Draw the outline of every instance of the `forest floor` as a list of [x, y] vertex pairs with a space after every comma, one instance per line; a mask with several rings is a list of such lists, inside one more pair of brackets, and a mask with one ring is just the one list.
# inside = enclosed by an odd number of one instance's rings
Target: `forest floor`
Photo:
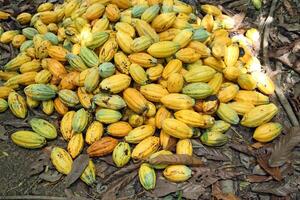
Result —
[[[168, 199], [221, 199], [225, 200], [244, 199], [282, 200], [295, 199], [300, 199], [300, 146], [294, 141], [299, 141], [300, 135], [299, 123], [300, 115], [300, 30], [300, 4], [298, 0], [264, 0], [263, 6], [259, 11], [254, 9], [250, 0], [200, 0], [198, 1], [186, 1], [195, 6], [198, 11], [201, 3], [212, 3], [222, 8], [225, 13], [235, 17], [237, 24], [232, 34], [242, 33], [250, 27], [255, 27], [261, 32], [261, 43], [255, 50], [267, 73], [272, 77], [278, 88], [271, 99], [281, 110], [274, 120], [282, 123], [284, 127], [282, 135], [269, 144], [263, 145], [252, 140], [252, 129], [239, 126], [235, 126], [227, 132], [231, 139], [225, 146], [218, 148], [210, 148], [202, 145], [199, 141], [193, 138], [194, 154], [202, 158], [206, 165], [199, 167], [193, 167], [193, 176], [188, 182], [181, 184], [174, 184], [167, 181], [158, 172], [156, 189], [150, 192], [146, 191], [140, 186], [137, 174], [139, 163], [133, 163], [121, 169], [115, 168], [110, 156], [94, 159], [97, 171], [97, 183], [90, 188], [80, 181], [77, 181], [67, 188], [63, 176], [55, 171], [49, 159], [50, 146], [58, 145], [65, 148], [66, 144], [62, 138], [49, 142], [47, 147], [41, 150], [28, 150], [15, 146], [10, 139], [10, 134], [18, 130], [29, 128], [28, 121], [34, 116], [48, 117], [37, 111], [31, 111], [25, 120], [16, 119], [10, 112], [0, 113], [0, 199], [132, 199], [151, 199], [155, 198]], [[33, 12], [43, 0], [20, 0], [16, 1], [0, 0], [0, 9], [11, 11], [15, 17], [20, 12]], [[11, 46], [0, 44], [0, 66], [18, 53]], [[1, 23], [4, 29], [21, 29], [13, 17], [9, 20]], [[60, 118], [56, 115], [52, 115], [49, 120], [58, 126]], [[270, 163], [275, 165], [278, 167], [270, 167]], [[50, 2], [58, 2], [54, 0]]]

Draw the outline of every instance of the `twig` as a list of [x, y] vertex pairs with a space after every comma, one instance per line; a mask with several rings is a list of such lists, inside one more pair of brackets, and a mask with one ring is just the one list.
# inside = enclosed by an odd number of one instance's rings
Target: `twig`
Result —
[[28, 200], [26, 199], [31, 200], [67, 200], [67, 198], [65, 197], [59, 197], [47, 196], [43, 196], [27, 195], [23, 195], [19, 196], [0, 196], [0, 199], [11, 200]]
[[[273, 0], [271, 4], [271, 7], [268, 16], [265, 21], [264, 26], [263, 24], [264, 29], [263, 40], [263, 58], [265, 66], [267, 73], [271, 73], [270, 64], [268, 55], [268, 39], [270, 30], [269, 27], [273, 20], [274, 11], [278, 0]], [[280, 85], [276, 84], [275, 94], [276, 94], [280, 102], [284, 108], [293, 126], [299, 126], [299, 123], [293, 111], [291, 106], [285, 96], [281, 88], [280, 89]]]

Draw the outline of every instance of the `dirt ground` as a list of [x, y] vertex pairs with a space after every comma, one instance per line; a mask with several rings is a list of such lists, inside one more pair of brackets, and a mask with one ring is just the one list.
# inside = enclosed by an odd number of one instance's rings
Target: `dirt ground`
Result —
[[[172, 192], [161, 191], [145, 192], [138, 183], [133, 165], [122, 171], [110, 165], [112, 159], [108, 157], [95, 160], [98, 178], [97, 184], [89, 188], [78, 179], [69, 189], [65, 188], [62, 176], [54, 172], [53, 167], [49, 161], [49, 147], [57, 145], [63, 147], [67, 146], [61, 137], [48, 143], [47, 147], [41, 150], [29, 150], [18, 147], [10, 141], [10, 134], [20, 129], [28, 129], [28, 119], [38, 113], [43, 117], [45, 116], [38, 111], [31, 113], [26, 120], [19, 120], [13, 117], [11, 113], [7, 112], [0, 114], [0, 199], [10, 196], [18, 196], [13, 198], [25, 199], [24, 195], [33, 195], [28, 199], [96, 199], [100, 198], [107, 199], [112, 192], [119, 192], [116, 199], [151, 199], [155, 198], [166, 199], [174, 199], [189, 198], [187, 191], [193, 194], [192, 186], [186, 191], [181, 192], [175, 187]], [[213, 169], [226, 166], [244, 174], [242, 179], [236, 174], [228, 175], [226, 170], [218, 179], [223, 191], [234, 193], [242, 199], [260, 199], [267, 200], [300, 199], [300, 181], [299, 177], [300, 167], [300, 152], [298, 147], [294, 151], [295, 159], [282, 172], [285, 179], [284, 183], [293, 182], [294, 185], [284, 186], [281, 191], [283, 195], [275, 195], [279, 191], [271, 192], [254, 192], [252, 186], [265, 181], [270, 178], [262, 169], [258, 169], [254, 158], [242, 151], [234, 151], [228, 146], [215, 152], [208, 148], [200, 147], [206, 151], [203, 157], [220, 155], [220, 159], [207, 158], [208, 168]], [[276, 20], [284, 20], [270, 26], [269, 50], [272, 54], [267, 57], [280, 57], [279, 52], [274, 51], [283, 48], [287, 48], [293, 42], [299, 40], [299, 27], [295, 30], [290, 26], [281, 26], [282, 22], [288, 19], [291, 25], [299, 24], [299, 9], [300, 3], [292, 0], [278, 1], [275, 13]], [[288, 60], [270, 59], [272, 70], [280, 73], [280, 84], [297, 117], [299, 117], [300, 87], [300, 76], [299, 53], [299, 48]], [[243, 22], [245, 27], [253, 26], [259, 28], [268, 15], [272, 1], [266, 1], [261, 11], [256, 11], [246, 0], [232, 1], [228, 0], [218, 1], [200, 1], [200, 3], [215, 3], [222, 6], [226, 11], [234, 13], [245, 13], [246, 17]], [[288, 130], [292, 125], [286, 112], [281, 105], [275, 94], [272, 99], [280, 108], [280, 114], [276, 116], [275, 121], [280, 121], [284, 127], [283, 135], [287, 134]], [[236, 131], [248, 142], [253, 143], [250, 130], [238, 126], [227, 133], [234, 138], [238, 137]], [[9, 4], [18, 12], [25, 10], [33, 11], [35, 7], [25, 0], [18, 6], [14, 6], [13, 1], [0, 1], [0, 8], [4, 8], [4, 4]], [[262, 175], [265, 180], [252, 182], [245, 180], [245, 175]], [[211, 199], [211, 189], [201, 190], [200, 185], [198, 191], [203, 195], [198, 199]], [[58, 125], [59, 117], [53, 115], [51, 119], [54, 124]], [[121, 176], [128, 179], [128, 183], [122, 181], [119, 186], [117, 182]], [[221, 159], [223, 154], [229, 157], [231, 161]], [[263, 60], [262, 47], [259, 52], [260, 59]], [[35, 6], [45, 1], [33, 1]], [[115, 191], [108, 191], [113, 184]], [[163, 194], [167, 197], [163, 198], [155, 194]], [[205, 178], [202, 173], [201, 184]], [[159, 183], [163, 188], [164, 182], [160, 181]], [[169, 189], [174, 186], [166, 184]], [[272, 187], [281, 188], [278, 184]], [[198, 174], [200, 169], [194, 169]], [[272, 188], [269, 184], [266, 190]], [[288, 5], [298, 5], [294, 7]], [[288, 167], [292, 165], [292, 170]]]

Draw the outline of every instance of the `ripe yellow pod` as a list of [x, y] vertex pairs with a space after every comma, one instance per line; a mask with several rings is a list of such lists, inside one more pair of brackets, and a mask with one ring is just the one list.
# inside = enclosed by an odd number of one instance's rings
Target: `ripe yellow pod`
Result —
[[162, 123], [162, 130], [167, 134], [176, 138], [182, 139], [191, 138], [193, 134], [193, 130], [188, 125], [183, 122], [176, 119], [170, 118], [166, 118]]
[[111, 3], [113, 3], [117, 5], [120, 9], [126, 9], [130, 7], [131, 7], [131, 1], [129, 0], [111, 0]]
[[224, 60], [224, 61], [227, 67], [231, 67], [235, 66], [236, 63], [238, 59], [239, 55], [239, 49], [238, 45], [233, 44], [229, 46], [225, 49]]
[[156, 152], [159, 148], [160, 143], [159, 142], [159, 138], [154, 136], [150, 136], [143, 140], [138, 144], [135, 147], [132, 152], [131, 157], [136, 160], [143, 160], [147, 158], [152, 154]]
[[81, 152], [84, 146], [84, 141], [82, 133], [76, 133], [78, 134], [74, 134], [68, 143], [67, 149], [69, 153], [73, 159], [77, 157]]
[[68, 107], [64, 104], [63, 103], [58, 97], [56, 99], [55, 97], [54, 103], [54, 107], [57, 113], [61, 115], [65, 115], [68, 111]]
[[41, 68], [42, 68], [39, 60], [34, 60], [27, 62], [21, 65], [19, 71], [20, 69], [20, 72], [24, 74], [24, 73], [29, 72], [34, 72], [32, 71], [37, 72], [41, 70]]
[[40, 14], [40, 19], [43, 23], [47, 25], [51, 23], [56, 23], [57, 21], [57, 12], [53, 11], [46, 11], [38, 13]]
[[130, 109], [139, 114], [141, 114], [147, 111], [147, 101], [141, 93], [137, 90], [133, 88], [127, 88], [123, 93], [123, 97], [126, 103]]
[[180, 48], [182, 48], [188, 45], [191, 40], [192, 40], [193, 32], [191, 30], [185, 29], [186, 30], [181, 30], [175, 37], [172, 41], [177, 43], [180, 44]]
[[129, 117], [128, 121], [131, 126], [134, 127], [138, 127], [142, 125], [143, 125], [144, 121], [144, 117], [140, 115], [136, 114], [131, 114]]
[[76, 87], [75, 83], [74, 85], [74, 80], [79, 77], [79, 72], [72, 71], [74, 72], [71, 72], [64, 76], [60, 82], [59, 87], [62, 91], [62, 89], [74, 90]]
[[268, 122], [278, 113], [278, 109], [276, 105], [272, 103], [269, 103], [271, 104], [256, 106], [256, 107], [252, 109], [244, 115], [241, 121], [241, 125], [248, 127], [256, 127]]
[[146, 68], [151, 67], [152, 67], [156, 66], [158, 62], [157, 59], [146, 53], [134, 53], [128, 56], [128, 57], [130, 61], [130, 62], [135, 63], [141, 66]]
[[92, 31], [91, 31], [93, 34], [99, 32], [107, 30], [109, 26], [109, 19], [108, 21], [107, 17], [103, 17], [95, 21], [94, 25], [93, 23]]
[[159, 40], [162, 41], [172, 41], [180, 31], [180, 29], [172, 28], [169, 29], [163, 32], [159, 33]]
[[239, 90], [239, 89], [238, 85], [228, 82], [222, 84], [217, 96], [220, 102], [225, 103], [229, 102], [230, 101], [235, 98], [235, 97], [237, 94]]
[[224, 134], [219, 132], [206, 131], [205, 133], [201, 135], [200, 139], [202, 143], [208, 146], [221, 146], [227, 143], [228, 142], [228, 138], [227, 135]]
[[192, 143], [190, 139], [181, 139], [177, 142], [176, 149], [176, 154], [184, 154], [192, 156], [193, 152], [193, 148]]
[[19, 74], [18, 72], [14, 72], [4, 71], [0, 71], [0, 79], [6, 81], [15, 76]]
[[46, 3], [44, 3], [38, 6], [37, 11], [38, 12], [49, 11], [53, 9], [54, 5], [52, 3], [48, 2]]
[[84, 87], [78, 87], [77, 91], [77, 95], [81, 105], [85, 108], [88, 109], [90, 108], [92, 104], [91, 105], [91, 101], [93, 97], [93, 95], [92, 94], [87, 92]]
[[1, 33], [0, 42], [5, 44], [10, 43], [13, 39], [19, 32], [15, 30], [11, 30], [9, 31], [5, 31], [2, 35]]
[[60, 61], [66, 61], [66, 56], [68, 52], [66, 49], [60, 46], [56, 46], [52, 45], [53, 46], [48, 47], [48, 52], [49, 56], [55, 60]]
[[60, 128], [60, 130], [64, 139], [67, 141], [71, 139], [74, 134], [74, 131], [72, 129], [72, 122], [74, 118], [75, 114], [75, 111], [70, 111], [66, 113], [63, 117], [61, 121]]
[[70, 173], [72, 168], [73, 161], [71, 157], [67, 151], [59, 147], [54, 147], [51, 152], [51, 156], [50, 156], [52, 164], [53, 164], [57, 171], [63, 174], [67, 174], [66, 175]]
[[154, 127], [156, 127], [155, 121], [155, 117], [148, 117], [150, 118], [146, 118], [144, 124], [146, 125], [150, 125]]
[[218, 59], [220, 59], [225, 55], [226, 45], [222, 43], [216, 43], [216, 42], [212, 44], [212, 55]]
[[14, 115], [18, 118], [20, 118], [24, 119], [26, 117], [27, 113], [27, 107], [25, 99], [20, 95], [17, 92], [11, 91], [8, 96], [8, 104], [11, 111], [13, 115]]
[[162, 106], [161, 106], [156, 113], [155, 118], [155, 123], [157, 128], [160, 129], [162, 128], [162, 122], [166, 119], [171, 117], [171, 114], [166, 107]]
[[239, 119], [238, 115], [235, 110], [234, 110], [228, 105], [224, 103], [220, 103], [219, 107], [217, 111], [217, 114], [219, 118], [231, 124], [238, 124], [240, 120]]
[[131, 46], [133, 42], [133, 40], [130, 36], [130, 35], [124, 32], [120, 31], [118, 31], [116, 35], [116, 40], [119, 46], [124, 52], [128, 54], [132, 53]]
[[54, 23], [51, 23], [47, 25], [48, 30], [49, 32], [53, 32], [53, 33], [57, 34], [58, 30], [58, 26]]
[[221, 73], [216, 73], [216, 75], [215, 73], [213, 77], [208, 83], [208, 85], [212, 88], [213, 92], [212, 94], [217, 94], [219, 91], [223, 82], [223, 74]]
[[270, 122], [261, 125], [255, 129], [253, 136], [254, 139], [260, 142], [269, 142], [276, 138], [281, 132], [282, 130], [282, 126], [280, 123]]
[[149, 164], [145, 163], [144, 163], [142, 164], [141, 164], [138, 175], [139, 175], [139, 179], [141, 184], [144, 188], [146, 190], [151, 190], [155, 188], [156, 182], [156, 175], [154, 170]]
[[64, 65], [57, 60], [55, 59], [50, 58], [46, 60], [48, 68], [48, 69], [52, 75], [57, 77], [62, 78], [67, 74], [67, 70], [65, 69]]
[[131, 76], [136, 83], [140, 85], [146, 85], [148, 81], [148, 78], [146, 73], [144, 69], [139, 65], [138, 64], [132, 63], [129, 68], [129, 72]]
[[203, 65], [199, 65], [199, 67], [194, 67], [188, 71], [188, 72], [184, 74], [184, 77], [185, 81], [193, 83], [194, 82], [209, 82], [213, 77], [216, 72], [214, 69], [208, 66]]
[[219, 60], [214, 57], [210, 56], [211, 57], [208, 57], [203, 60], [205, 65], [212, 67], [214, 69], [219, 72], [222, 72], [226, 67], [225, 63], [221, 60]]
[[108, 21], [114, 22], [118, 21], [120, 17], [120, 11], [117, 5], [113, 4], [108, 4], [105, 9], [105, 13], [106, 17], [110, 20]]
[[27, 12], [23, 13], [22, 13], [17, 16], [17, 18], [16, 18], [19, 23], [23, 25], [26, 24], [28, 24], [31, 20], [32, 15], [29, 13], [25, 13]]
[[94, 164], [92, 160], [89, 160], [89, 164], [88, 165], [85, 169], [80, 177], [81, 180], [86, 183], [86, 184], [91, 185], [96, 181], [96, 169]]
[[224, 76], [227, 80], [232, 81], [236, 81], [240, 75], [240, 69], [236, 67], [226, 67], [223, 71]]
[[143, 125], [138, 127], [133, 129], [133, 130], [129, 132], [127, 136], [124, 137], [125, 141], [129, 143], [137, 144], [139, 143], [146, 138], [153, 135], [155, 131], [155, 127], [154, 127], [150, 125]]
[[34, 26], [39, 33], [42, 34], [46, 34], [48, 30], [46, 24], [44, 24], [39, 18], [34, 24]]
[[179, 17], [177, 17], [174, 22], [172, 26], [172, 28], [184, 30], [182, 29], [190, 29], [194, 27], [186, 20], [182, 19]]
[[241, 73], [238, 78], [237, 81], [237, 82], [242, 89], [249, 90], [254, 90], [256, 87], [257, 83], [256, 81], [251, 74], [247, 74]]
[[169, 165], [163, 172], [163, 174], [165, 178], [172, 182], [183, 182], [187, 180], [191, 177], [192, 173], [191, 169], [184, 165]]
[[30, 149], [34, 149], [43, 147], [46, 143], [46, 139], [38, 134], [32, 131], [18, 131], [12, 134], [11, 133], [11, 138], [14, 144], [15, 144], [21, 147]]
[[114, 93], [118, 93], [122, 91], [127, 88], [130, 84], [131, 83], [131, 79], [128, 75], [122, 74], [118, 74], [111, 76], [101, 81], [100, 85], [101, 89]]
[[189, 109], [193, 107], [195, 103], [195, 100], [187, 95], [183, 94], [176, 93], [173, 93], [166, 95], [160, 99], [161, 103], [163, 103], [165, 107], [175, 110]]
[[174, 12], [189, 14], [192, 13], [193, 9], [191, 5], [188, 4], [178, 0], [174, 0], [174, 3], [173, 8]]
[[12, 40], [12, 44], [15, 48], [19, 48], [26, 40], [26, 37], [23, 35], [17, 35], [15, 36], [14, 36]]
[[87, 9], [84, 15], [85, 18], [92, 21], [93, 20], [97, 19], [101, 17], [105, 11], [105, 7], [100, 3], [95, 3], [91, 5], [87, 8]]
[[135, 27], [140, 37], [141, 36], [148, 36], [152, 38], [154, 42], [158, 42], [159, 41], [159, 37], [157, 33], [155, 31], [146, 21], [142, 20], [136, 20]]
[[[194, 127], [199, 127], [203, 128], [207, 126], [207, 125], [214, 124], [214, 119], [213, 117], [207, 118], [204, 117], [204, 115], [198, 113], [192, 110], [181, 110], [174, 113], [175, 118], [180, 121], [183, 122], [189, 126]], [[207, 121], [208, 120], [210, 121]]]
[[146, 84], [148, 85], [141, 86], [140, 91], [142, 95], [144, 95], [147, 100], [154, 102], [160, 102], [160, 99], [165, 96], [169, 94], [167, 90], [160, 85], [158, 84]]
[[106, 41], [100, 50], [99, 55], [100, 62], [109, 62], [114, 57], [115, 53], [117, 53], [118, 48], [118, 44], [115, 37], [112, 37]]
[[182, 90], [184, 83], [184, 79], [182, 74], [178, 73], [173, 73], [171, 74], [170, 74], [167, 80], [167, 88], [170, 93], [178, 93]]
[[151, 24], [151, 25], [157, 33], [158, 32], [162, 32], [166, 30], [172, 26], [176, 18], [176, 14], [171, 12], [169, 13], [163, 13], [154, 18], [154, 19]]
[[129, 144], [125, 142], [120, 142], [114, 149], [112, 155], [113, 160], [117, 167], [122, 167], [126, 165], [129, 161], [131, 157], [131, 149]]
[[197, 51], [192, 48], [188, 48], [190, 47], [181, 49], [175, 54], [177, 59], [178, 59], [185, 63], [193, 63], [200, 59], [201, 55], [196, 52]]
[[154, 57], [159, 58], [164, 58], [168, 57], [172, 55], [179, 50], [180, 46], [180, 45], [172, 41], [160, 41], [162, 42], [157, 42], [151, 45], [147, 50], [148, 53]]
[[49, 100], [45, 101], [42, 101], [42, 111], [47, 115], [51, 115], [54, 111], [54, 104], [53, 100]]
[[174, 147], [175, 147], [176, 143], [177, 143], [177, 139], [169, 135], [162, 130], [160, 132], [160, 144], [164, 150], [169, 150]]
[[52, 75], [49, 71], [45, 69], [46, 70], [41, 70], [40, 73], [39, 71], [35, 77], [35, 82], [39, 84], [45, 84], [49, 83], [52, 77]]
[[12, 90], [13, 92], [13, 89], [9, 87], [4, 86], [0, 86], [0, 98], [6, 99], [9, 95]]
[[131, 125], [127, 122], [120, 121], [118, 122], [113, 123], [108, 126], [107, 127], [107, 133], [112, 136], [117, 137], [122, 137], [127, 136], [132, 129]]
[[267, 95], [269, 95], [273, 94], [275, 90], [275, 86], [272, 80], [267, 75], [262, 72], [252, 72], [252, 76], [255, 80], [257, 83], [257, 87], [259, 91]]
[[148, 75], [149, 80], [154, 81], [158, 80], [161, 76], [164, 69], [164, 68], [161, 64], [157, 64], [156, 66], [148, 68], [146, 71], [147, 77]]
[[135, 36], [135, 31], [134, 27], [129, 24], [130, 23], [123, 22], [119, 22], [115, 24], [115, 28], [118, 32], [122, 32], [126, 33], [132, 38], [136, 37]]
[[117, 68], [121, 73], [125, 74], [129, 74], [129, 67], [131, 64], [131, 63], [127, 56], [121, 51], [117, 52], [114, 56], [114, 61]]
[[141, 52], [147, 49], [148, 49], [153, 42], [152, 38], [151, 38], [148, 36], [140, 36], [142, 37], [135, 38], [132, 43], [131, 46], [132, 51], [135, 52]]
[[[199, 55], [200, 53], [200, 57], [203, 58], [209, 57], [211, 54], [211, 50], [204, 44], [198, 41], [191, 41], [188, 45], [187, 47], [190, 48], [194, 49]], [[210, 66], [209, 64], [203, 63], [206, 65]]]
[[208, 14], [207, 14], [202, 18], [201, 25], [201, 26], [205, 28], [208, 32], [212, 32], [214, 24], [214, 20], [212, 15]]
[[213, 126], [208, 129], [209, 132], [219, 132], [223, 134], [224, 133], [229, 129], [231, 125], [228, 123], [222, 120], [216, 120]]
[[103, 134], [104, 129], [102, 123], [98, 122], [99, 121], [94, 121], [88, 128], [86, 132], [86, 136], [85, 139], [86, 143], [90, 145], [101, 138]]
[[163, 71], [162, 76], [164, 79], [168, 79], [169, 76], [173, 73], [179, 73], [182, 69], [182, 62], [178, 59], [173, 59], [168, 62], [168, 63], [165, 67]]
[[252, 91], [240, 90], [235, 97], [234, 100], [239, 102], [239, 101], [252, 103], [252, 104], [256, 106], [257, 105], [261, 105], [270, 103], [269, 102], [269, 97], [258, 92], [254, 91]]
[[227, 104], [232, 108], [232, 109], [236, 111], [238, 115], [243, 115], [247, 113], [249, 111], [255, 107], [254, 105], [248, 102], [238, 101], [234, 101], [230, 103]]
[[35, 100], [30, 97], [26, 96], [26, 103], [29, 108], [34, 108], [38, 107], [40, 102]]
[[222, 11], [217, 7], [212, 5], [206, 4], [201, 6], [201, 10], [207, 14], [210, 14], [214, 16], [218, 16], [222, 14]]

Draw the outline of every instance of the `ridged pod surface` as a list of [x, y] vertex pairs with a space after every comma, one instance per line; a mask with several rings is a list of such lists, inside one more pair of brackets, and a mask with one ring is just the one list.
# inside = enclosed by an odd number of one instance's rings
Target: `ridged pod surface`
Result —
[[158, 42], [153, 44], [148, 48], [147, 52], [152, 56], [158, 58], [164, 58], [168, 57], [172, 55], [179, 50], [180, 46], [180, 45], [174, 42], [170, 41], [161, 41], [163, 42]]
[[183, 154], [192, 156], [193, 152], [193, 148], [192, 143], [190, 139], [182, 139], [178, 141], [176, 147], [176, 154]]
[[125, 141], [129, 143], [132, 143], [137, 144], [143, 140], [144, 139], [148, 137], [153, 135], [155, 131], [155, 127], [154, 127], [150, 125], [143, 125], [138, 127], [137, 127], [130, 131], [127, 136], [124, 137]]
[[125, 101], [128, 107], [135, 112], [139, 114], [141, 114], [147, 111], [147, 101], [143, 95], [137, 90], [133, 88], [127, 88], [123, 93], [123, 98]]
[[66, 105], [70, 107], [72, 107], [76, 106], [79, 102], [78, 96], [77, 96], [76, 92], [75, 92], [71, 90], [63, 89], [58, 92], [58, 95], [61, 101]]
[[75, 112], [74, 117], [72, 121], [72, 129], [74, 132], [75, 133], [81, 133], [86, 127], [88, 123], [89, 117], [89, 115], [87, 111], [83, 108], [79, 109], [81, 110], [76, 111], [76, 114]]
[[87, 129], [85, 138], [85, 142], [90, 145], [101, 138], [103, 134], [104, 130], [102, 123], [98, 122], [99, 121], [95, 121], [90, 124], [90, 125]]
[[94, 164], [92, 160], [89, 160], [88, 166], [85, 169], [80, 177], [80, 179], [88, 185], [92, 185], [96, 180], [96, 169]]
[[154, 170], [149, 164], [145, 163], [144, 163], [140, 166], [139, 173], [139, 179], [141, 184], [144, 188], [146, 190], [150, 190], [155, 188], [156, 182], [156, 175]]
[[38, 134], [32, 131], [18, 131], [14, 133], [11, 136], [12, 141], [17, 145], [24, 148], [33, 149], [39, 148], [43, 147], [46, 143], [46, 139]]
[[[214, 118], [212, 117], [205, 119], [204, 115], [198, 113], [192, 110], [181, 110], [174, 113], [175, 118], [180, 121], [183, 122], [189, 126], [194, 127], [199, 127], [203, 128], [207, 126], [209, 124], [214, 124]], [[209, 121], [209, 122], [207, 121], [208, 119]]]
[[114, 148], [112, 156], [113, 160], [117, 167], [122, 167], [128, 163], [131, 157], [131, 149], [129, 144], [125, 142], [121, 142]]
[[138, 84], [141, 85], [146, 85], [148, 81], [148, 78], [145, 70], [139, 65], [135, 63], [132, 63], [129, 68], [129, 73], [134, 81]]
[[180, 72], [182, 69], [182, 62], [180, 60], [176, 59], [173, 59], [169, 61], [165, 67], [163, 71], [162, 76], [165, 79], [167, 79], [171, 74], [176, 73], [180, 73]]
[[91, 102], [93, 97], [93, 94], [87, 92], [85, 88], [83, 87], [78, 87], [77, 91], [77, 95], [80, 103], [83, 107], [87, 109], [91, 108], [92, 104]]
[[132, 152], [131, 157], [136, 160], [142, 160], [147, 158], [152, 154], [158, 150], [159, 146], [159, 138], [154, 136], [150, 136], [143, 140], [138, 144], [135, 147]]
[[106, 137], [108, 136], [104, 137], [103, 137], [99, 140], [98, 140], [88, 147], [87, 152], [88, 153], [90, 157], [94, 157], [103, 156], [107, 155], [113, 152], [114, 148], [117, 146], [118, 142], [119, 141], [111, 137]]
[[203, 134], [202, 134], [200, 138], [201, 142], [208, 146], [221, 146], [227, 143], [228, 139], [227, 135], [224, 134], [220, 132], [207, 131]]
[[107, 133], [112, 136], [117, 137], [123, 137], [127, 136], [132, 129], [131, 125], [127, 122], [121, 121], [117, 122], [111, 124], [107, 126]]
[[73, 159], [77, 157], [81, 152], [84, 146], [84, 141], [82, 133], [76, 133], [78, 134], [74, 134], [68, 143], [67, 149], [69, 153]]
[[209, 84], [205, 83], [198, 82], [200, 83], [192, 83], [188, 84], [182, 88], [182, 93], [187, 95], [195, 99], [203, 99], [209, 96], [213, 93], [213, 90]]
[[238, 115], [243, 115], [247, 113], [249, 111], [255, 107], [254, 105], [248, 102], [238, 101], [234, 101], [227, 104], [232, 108], [232, 109], [236, 111]]
[[74, 131], [72, 129], [72, 122], [74, 118], [76, 112], [74, 111], [70, 111], [66, 113], [63, 117], [60, 124], [60, 130], [64, 139], [67, 141], [71, 139], [74, 133]]
[[0, 113], [3, 112], [5, 112], [7, 110], [8, 106], [8, 104], [6, 100], [1, 98], [0, 99]]
[[239, 119], [238, 115], [235, 110], [234, 110], [228, 105], [224, 103], [220, 103], [219, 107], [217, 111], [217, 115], [223, 120], [231, 124], [237, 124], [239, 123]]
[[183, 122], [176, 119], [170, 118], [166, 119], [162, 122], [162, 130], [167, 134], [172, 136], [176, 138], [182, 139], [191, 138], [193, 134], [193, 130], [188, 125]]
[[14, 92], [10, 92], [8, 96], [8, 105], [10, 109], [11, 112], [17, 117], [22, 119], [26, 117], [27, 113], [27, 107], [25, 99], [20, 95], [16, 92], [12, 91]]
[[170, 181], [175, 182], [182, 182], [187, 180], [191, 177], [192, 173], [191, 169], [184, 165], [169, 165], [163, 172], [163, 176]]
[[146, 53], [142, 53], [142, 52], [140, 53], [134, 53], [128, 56], [129, 60], [133, 63], [135, 63], [141, 66], [146, 68], [156, 66], [158, 62], [156, 58], [154, 58], [150, 55]]
[[118, 111], [110, 109], [106, 109], [102, 108], [98, 110], [95, 115], [96, 120], [97, 120], [102, 123], [107, 124], [109, 124], [114, 123], [118, 121], [122, 118], [122, 114]]
[[44, 137], [48, 139], [55, 139], [57, 136], [57, 132], [55, 127], [49, 122], [43, 119], [36, 118], [32, 118], [29, 122], [30, 125], [33, 130], [33, 131], [37, 133], [43, 137]]
[[154, 102], [160, 102], [160, 99], [166, 95], [170, 94], [169, 93], [167, 90], [160, 85], [158, 84], [148, 84], [144, 86], [141, 86], [140, 91], [143, 96], [148, 100]]
[[118, 93], [122, 91], [127, 88], [130, 84], [131, 83], [131, 79], [128, 75], [122, 74], [118, 74], [111, 76], [101, 81], [100, 85], [101, 89], [114, 93]]
[[211, 132], [217, 132], [224, 133], [229, 129], [231, 125], [228, 123], [222, 120], [216, 120], [213, 126], [208, 129]]
[[278, 109], [276, 105], [272, 103], [269, 103], [271, 104], [257, 106], [245, 114], [241, 121], [241, 125], [248, 127], [256, 127], [268, 122], [278, 113]]
[[222, 84], [217, 96], [220, 102], [225, 103], [229, 102], [230, 101], [235, 98], [235, 97], [237, 94], [239, 90], [239, 86], [235, 84], [228, 82]]
[[258, 92], [254, 91], [252, 91], [240, 90], [235, 97], [234, 100], [240, 102], [238, 101], [252, 103], [254, 105], [259, 105], [268, 104], [269, 102], [269, 97]]
[[254, 139], [260, 142], [269, 142], [276, 138], [281, 132], [283, 127], [282, 126], [280, 123], [273, 122], [269, 122], [261, 125], [255, 129], [253, 136]]
[[161, 103], [163, 103], [164, 106], [171, 109], [176, 110], [188, 109], [193, 107], [195, 103], [195, 100], [187, 95], [183, 94], [176, 93], [172, 93], [167, 95], [166, 95], [160, 99]]
[[52, 164], [53, 164], [57, 171], [61, 173], [66, 175], [70, 173], [72, 168], [73, 162], [72, 158], [71, 157], [67, 151], [59, 147], [54, 147], [51, 152], [51, 156], [50, 156]]
[[117, 110], [121, 109], [127, 106], [126, 105], [126, 104], [122, 97], [118, 95], [111, 95], [104, 93], [98, 93], [100, 94], [96, 94], [93, 98], [93, 102], [97, 105], [101, 107], [106, 108]]
[[203, 65], [204, 66], [195, 67], [190, 70], [185, 74], [184, 75], [185, 80], [188, 82], [207, 82], [211, 80], [216, 72], [213, 68]]
[[25, 94], [35, 100], [41, 101], [48, 100], [49, 100], [55, 97], [56, 93], [54, 89], [48, 85], [44, 84], [32, 84], [28, 86], [24, 89]]

